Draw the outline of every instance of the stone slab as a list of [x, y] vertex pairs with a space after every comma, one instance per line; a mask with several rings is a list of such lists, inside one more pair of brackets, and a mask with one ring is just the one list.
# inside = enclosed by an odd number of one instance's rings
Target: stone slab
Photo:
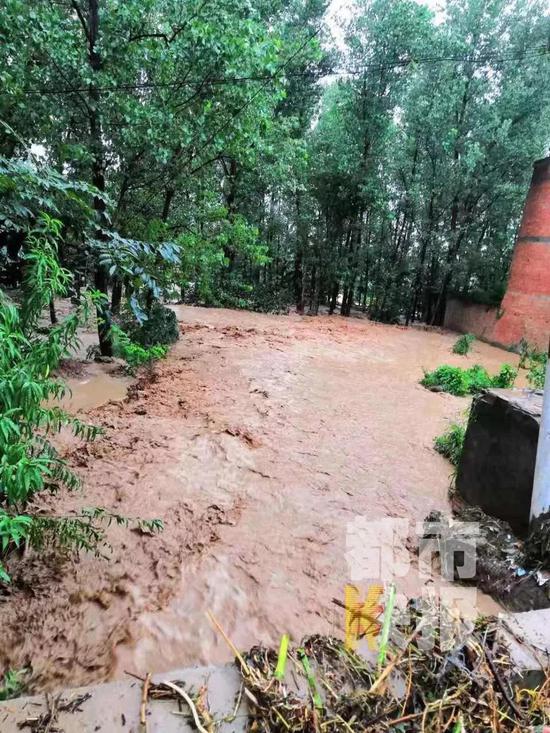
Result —
[[[86, 693], [92, 696], [81, 705], [81, 711], [59, 713], [58, 726], [66, 733], [146, 733], [140, 723], [140, 709], [142, 684], [138, 679], [64, 691], [62, 697], [65, 702]], [[167, 680], [183, 682], [187, 693], [192, 689], [197, 692], [202, 685], [207, 684], [209, 709], [216, 720], [233, 715], [240, 688], [240, 675], [234, 665], [218, 667], [206, 667], [188, 668], [154, 676], [152, 681], [159, 682]], [[197, 730], [192, 724], [188, 706], [182, 700], [181, 710], [176, 700], [149, 700], [147, 707], [147, 733], [190, 733]], [[0, 703], [0, 733], [17, 733], [31, 729], [19, 727], [23, 721], [47, 711], [45, 695], [33, 697], [24, 697]], [[222, 722], [215, 730], [221, 733], [239, 733], [246, 730], [247, 711], [246, 698], [240, 704], [233, 721]]]
[[511, 659], [515, 673], [516, 685], [521, 688], [533, 689], [542, 684], [546, 676], [544, 670], [550, 669], [550, 608], [512, 614], [500, 614], [501, 624], [499, 634], [510, 650]]
[[522, 535], [527, 531], [542, 406], [542, 392], [534, 390], [517, 390], [491, 389], [474, 399], [465, 438], [462, 457], [457, 471], [456, 486], [459, 493], [470, 504], [480, 506], [486, 513], [507, 521], [518, 534]]

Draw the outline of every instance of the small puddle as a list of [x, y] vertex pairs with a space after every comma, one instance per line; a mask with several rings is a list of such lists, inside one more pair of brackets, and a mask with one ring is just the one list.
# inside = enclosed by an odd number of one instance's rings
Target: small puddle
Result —
[[126, 397], [128, 388], [132, 381], [129, 377], [114, 376], [102, 372], [95, 374], [89, 374], [82, 377], [65, 379], [68, 389], [66, 396], [58, 403], [61, 407], [69, 412], [87, 411], [101, 406], [112, 400], [121, 400]]

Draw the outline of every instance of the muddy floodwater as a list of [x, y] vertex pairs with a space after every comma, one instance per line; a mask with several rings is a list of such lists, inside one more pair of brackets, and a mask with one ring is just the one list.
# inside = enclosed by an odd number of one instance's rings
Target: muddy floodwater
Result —
[[[209, 624], [205, 610], [211, 609], [236, 645], [243, 648], [258, 642], [274, 644], [286, 630], [295, 638], [316, 632], [343, 635], [343, 613], [332, 599], [343, 599], [345, 585], [354, 579], [346, 540], [358, 520], [407, 519], [413, 525], [433, 509], [446, 509], [451, 465], [433, 450], [433, 439], [467, 408], [468, 400], [427, 391], [418, 384], [422, 371], [446, 363], [467, 366], [477, 362], [496, 372], [504, 361], [518, 363], [514, 355], [477, 342], [468, 358], [451, 354], [456, 335], [374, 324], [365, 320], [336, 317], [272, 316], [225, 310], [177, 307], [182, 336], [166, 360], [129, 387], [128, 399], [121, 400], [129, 385], [122, 381], [113, 395], [110, 382], [73, 390], [73, 409], [87, 409], [87, 420], [103, 426], [105, 436], [86, 446], [62, 435], [60, 447], [85, 484], [82, 493], [48, 498], [48, 509], [62, 515], [83, 506], [103, 506], [129, 517], [162, 518], [166, 529], [157, 537], [118, 527], [108, 530], [112, 548], [106, 560], [83, 554], [77, 561], [29, 554], [12, 568], [15, 583], [0, 605], [0, 662], [15, 669], [32, 663], [34, 689], [80, 684], [188, 665], [230, 660], [230, 652]], [[426, 583], [413, 572], [404, 575], [398, 591], [417, 594]], [[480, 598], [480, 609], [488, 613], [498, 608], [490, 599]]]

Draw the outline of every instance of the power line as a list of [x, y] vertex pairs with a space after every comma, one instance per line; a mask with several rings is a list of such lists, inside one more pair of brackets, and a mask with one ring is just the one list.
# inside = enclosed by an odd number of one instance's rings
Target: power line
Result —
[[[330, 77], [360, 76], [369, 71], [376, 71], [394, 68], [403, 68], [423, 64], [454, 63], [484, 64], [491, 63], [496, 64], [538, 58], [550, 55], [550, 49], [546, 46], [541, 46], [529, 52], [513, 55], [505, 55], [489, 54], [477, 56], [417, 57], [410, 57], [383, 64], [365, 64], [361, 68], [347, 69], [337, 68], [324, 71], [298, 72], [287, 73], [284, 78], [308, 78], [314, 80]], [[177, 80], [169, 82], [146, 82], [95, 87], [99, 93], [108, 93], [142, 91], [161, 89], [179, 88], [183, 86], [212, 86], [237, 85], [255, 82], [283, 81], [278, 72], [270, 75], [259, 75]], [[54, 89], [49, 87], [37, 89], [22, 89], [22, 93], [26, 95], [52, 95], [79, 94], [89, 92], [89, 87], [81, 87]]]

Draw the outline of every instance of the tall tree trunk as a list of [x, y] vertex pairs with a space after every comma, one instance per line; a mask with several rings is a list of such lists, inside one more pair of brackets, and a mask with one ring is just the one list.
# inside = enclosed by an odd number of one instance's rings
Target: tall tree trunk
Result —
[[320, 273], [318, 265], [314, 264], [312, 272], [311, 285], [311, 289], [310, 302], [309, 306], [308, 315], [317, 315], [319, 307], [320, 278]]
[[335, 280], [333, 284], [332, 289], [330, 300], [329, 309], [329, 315], [333, 315], [337, 304], [337, 300], [340, 288], [340, 284], [338, 280]]
[[111, 311], [113, 315], [118, 315], [120, 311], [122, 296], [123, 283], [121, 278], [117, 276], [113, 279], [111, 298]]
[[[99, 29], [99, 0], [88, 0], [88, 21], [87, 28], [88, 50], [88, 59], [92, 72], [92, 80], [89, 87], [89, 98], [88, 113], [90, 133], [90, 146], [92, 154], [92, 182], [101, 194], [105, 194], [105, 165], [100, 113], [100, 95], [96, 81], [97, 75], [101, 68], [101, 58], [97, 48]], [[112, 356], [111, 315], [108, 303], [108, 290], [109, 276], [107, 268], [97, 261], [95, 275], [95, 287], [106, 297], [97, 307], [98, 333], [100, 351], [103, 356]], [[99, 225], [95, 236], [100, 240], [104, 238], [103, 230], [107, 225], [105, 199], [101, 196], [96, 196], [93, 203]]]

